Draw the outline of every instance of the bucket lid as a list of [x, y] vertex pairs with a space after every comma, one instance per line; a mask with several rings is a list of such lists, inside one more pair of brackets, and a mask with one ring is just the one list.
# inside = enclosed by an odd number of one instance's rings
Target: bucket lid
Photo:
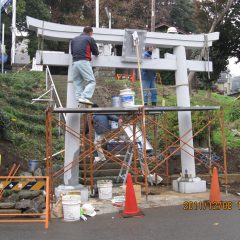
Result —
[[104, 187], [108, 186], [109, 187], [113, 185], [112, 180], [98, 180], [97, 183], [97, 187]]
[[63, 195], [62, 197], [62, 201], [78, 201], [79, 202], [81, 198], [80, 195]]
[[133, 92], [132, 89], [128, 88], [126, 89], [120, 90], [120, 93], [131, 92]]
[[121, 91], [120, 96], [127, 95], [135, 95], [135, 92], [131, 91], [126, 92], [128, 91], [124, 92], [122, 92]]

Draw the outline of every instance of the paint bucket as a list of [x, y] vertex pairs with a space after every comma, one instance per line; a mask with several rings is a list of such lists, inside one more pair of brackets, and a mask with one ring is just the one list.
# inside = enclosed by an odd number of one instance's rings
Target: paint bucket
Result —
[[111, 122], [111, 129], [117, 129], [118, 127], [118, 122], [112, 121]]
[[98, 180], [97, 183], [98, 191], [99, 195], [99, 199], [105, 200], [112, 199], [112, 189], [113, 183], [112, 185], [112, 180]]
[[61, 197], [63, 198], [62, 199], [63, 211], [64, 221], [69, 221], [67, 222], [76, 221], [80, 220], [80, 203], [81, 203], [80, 199], [80, 195], [65, 195]]
[[59, 185], [59, 186], [55, 188], [55, 195], [57, 199], [59, 198], [61, 194], [64, 195], [68, 195], [69, 192], [79, 192], [80, 194], [80, 191], [83, 187], [83, 185], [79, 184], [78, 185], [72, 186]]
[[121, 99], [122, 107], [133, 107], [134, 105], [134, 101], [135, 93], [130, 89], [123, 89], [125, 90], [120, 90], [120, 95]]
[[111, 100], [112, 107], [117, 107], [115, 108], [121, 107], [121, 97], [119, 96], [112, 96], [112, 102]]
[[28, 160], [28, 169], [30, 172], [34, 172], [39, 166], [40, 161], [38, 160]]

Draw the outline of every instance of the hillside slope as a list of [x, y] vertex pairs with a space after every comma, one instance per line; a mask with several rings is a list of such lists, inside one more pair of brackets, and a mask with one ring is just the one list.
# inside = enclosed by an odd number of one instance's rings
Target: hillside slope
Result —
[[[45, 156], [45, 115], [46, 103], [37, 103], [31, 104], [31, 100], [40, 96], [45, 92], [45, 78], [44, 73], [34, 72], [22, 72], [18, 73], [0, 75], [0, 112], [1, 124], [5, 129], [4, 136], [1, 136], [0, 153], [3, 157], [3, 167], [8, 165], [12, 162], [20, 162], [24, 166], [26, 165], [25, 160], [34, 159], [42, 160]], [[53, 131], [54, 138], [57, 138], [57, 131], [55, 128]], [[8, 146], [7, 151], [5, 146]], [[62, 139], [59, 144], [61, 145]]]
[[[31, 99], [38, 97], [45, 92], [45, 78], [44, 73], [34, 72], [23, 72], [16, 74], [10, 74], [0, 75], [0, 125], [6, 126], [6, 136], [0, 135], [0, 152], [3, 158], [3, 165], [7, 165], [14, 161], [22, 162], [31, 159], [43, 159], [45, 156], [45, 115], [46, 103], [39, 103], [31, 104]], [[206, 91], [200, 91], [192, 97], [191, 102], [192, 106], [207, 106], [216, 105], [224, 107], [227, 145], [231, 171], [235, 171], [240, 165], [240, 153], [239, 155], [240, 138], [236, 132], [240, 132], [240, 101], [234, 101], [233, 97], [222, 96], [212, 92], [210, 99]], [[164, 98], [167, 106], [176, 106], [176, 96], [174, 87], [164, 86], [158, 86], [158, 105], [162, 106], [162, 99]], [[127, 81], [114, 81], [110, 80], [103, 83], [98, 88], [108, 89], [109, 95], [116, 95], [126, 84], [131, 87], [131, 83]], [[219, 124], [212, 128], [212, 144], [214, 149], [221, 155], [221, 131]], [[53, 129], [53, 152], [63, 149], [63, 135], [58, 136], [58, 129]], [[169, 114], [169, 127], [178, 131], [176, 114]], [[136, 97], [136, 102], [139, 102], [138, 93]], [[137, 81], [136, 89], [140, 86]], [[204, 133], [200, 136], [204, 139]], [[193, 121], [197, 120], [193, 116]]]

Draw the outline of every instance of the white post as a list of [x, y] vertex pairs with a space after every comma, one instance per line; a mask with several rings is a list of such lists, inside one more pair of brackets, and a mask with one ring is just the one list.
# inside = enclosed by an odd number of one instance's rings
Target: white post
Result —
[[[180, 107], [190, 107], [190, 98], [188, 82], [187, 64], [185, 47], [179, 46], [174, 48], [174, 54], [176, 55], [177, 65], [177, 69], [175, 73], [176, 85], [177, 105]], [[192, 129], [191, 112], [178, 112], [179, 130], [180, 137], [185, 136], [182, 140], [186, 142], [191, 139], [188, 143], [193, 148], [192, 132], [188, 129]], [[191, 156], [183, 150], [181, 150], [181, 159], [182, 173], [185, 174], [185, 173], [190, 174], [193, 178], [196, 176], [195, 169], [194, 150], [186, 145], [182, 147], [193, 156]], [[188, 130], [190, 132], [185, 135]], [[182, 141], [180, 145], [183, 145]]]
[[151, 32], [155, 32], [155, 4], [156, 4], [155, 0], [152, 0], [151, 9]]
[[2, 24], [2, 38], [1, 51], [2, 63], [1, 68], [2, 66], [1, 71], [3, 74], [4, 72], [4, 60], [5, 46], [4, 44], [5, 40], [4, 41], [5, 24]]
[[46, 68], [45, 73], [45, 87], [47, 91], [48, 89], [48, 68]]
[[99, 0], [96, 0], [96, 28], [99, 28]]
[[112, 22], [111, 24], [112, 20], [112, 15], [110, 11], [109, 14], [109, 29], [111, 29], [111, 26]]
[[[80, 139], [75, 137], [71, 134], [66, 131], [65, 136], [65, 147], [64, 166], [66, 166], [74, 160], [78, 159], [80, 147]], [[72, 59], [70, 54], [68, 73], [67, 95], [67, 108], [76, 108], [77, 106], [77, 102], [75, 96], [75, 89], [73, 84], [72, 75]], [[67, 185], [71, 185], [73, 186], [78, 184], [79, 182], [79, 164], [76, 164], [71, 170], [67, 171], [64, 175], [64, 184]], [[80, 133], [80, 114], [73, 113], [69, 113], [67, 114], [66, 115], [66, 125], [70, 128], [77, 132], [79, 135]], [[71, 49], [70, 46], [69, 44], [69, 49]], [[68, 167], [69, 168], [72, 166]]]
[[15, 56], [16, 40], [16, 0], [13, 0], [12, 5], [12, 26], [11, 31], [12, 29], [12, 40], [11, 55], [11, 64], [14, 64], [15, 62]]

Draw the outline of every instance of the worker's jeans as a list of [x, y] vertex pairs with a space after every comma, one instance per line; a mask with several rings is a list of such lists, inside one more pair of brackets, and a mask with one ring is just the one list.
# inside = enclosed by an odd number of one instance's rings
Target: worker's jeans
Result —
[[89, 61], [85, 60], [81, 60], [73, 63], [73, 67], [72, 74], [73, 80], [75, 87], [76, 99], [78, 100], [80, 97], [88, 99], [91, 99], [94, 93], [96, 82], [93, 72], [92, 68]]
[[97, 134], [95, 131], [95, 136], [94, 143], [96, 147], [98, 153], [98, 157], [99, 157], [101, 161], [105, 161], [106, 159], [103, 153], [103, 149], [101, 147], [101, 141], [104, 139], [105, 135], [106, 134]]
[[149, 91], [151, 95], [151, 102], [153, 103], [157, 103], [157, 91], [156, 84], [156, 80], [155, 78], [153, 79], [142, 79], [142, 84], [144, 96], [144, 103], [146, 104], [148, 103]]

